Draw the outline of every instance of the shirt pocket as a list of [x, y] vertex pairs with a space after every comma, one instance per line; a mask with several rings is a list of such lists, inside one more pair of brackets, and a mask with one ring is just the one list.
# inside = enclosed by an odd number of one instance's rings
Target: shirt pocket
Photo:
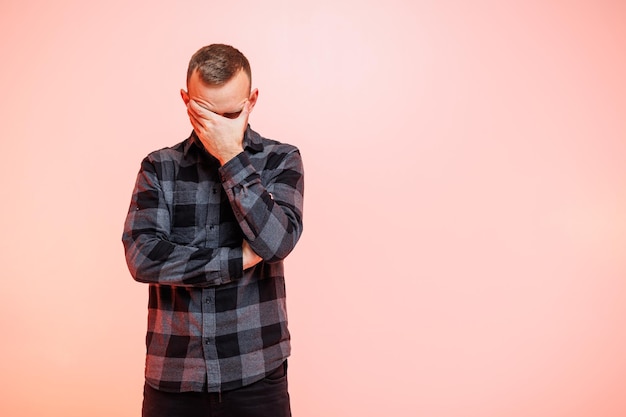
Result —
[[196, 191], [174, 191], [173, 196], [172, 218], [170, 239], [174, 243], [187, 245], [196, 244], [200, 236], [197, 233], [198, 228], [197, 219], [198, 204]]

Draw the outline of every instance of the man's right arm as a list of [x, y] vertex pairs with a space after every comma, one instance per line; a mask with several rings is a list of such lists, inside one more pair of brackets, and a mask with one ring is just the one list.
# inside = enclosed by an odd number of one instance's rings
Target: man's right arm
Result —
[[140, 282], [187, 286], [198, 286], [203, 287], [222, 284], [241, 278], [245, 261], [249, 263], [249, 255], [244, 261], [241, 247], [200, 248], [176, 244], [170, 241], [171, 223], [170, 212], [167, 206], [154, 163], [149, 157], [143, 160], [137, 179], [125, 225], [122, 239], [129, 270], [134, 279]]

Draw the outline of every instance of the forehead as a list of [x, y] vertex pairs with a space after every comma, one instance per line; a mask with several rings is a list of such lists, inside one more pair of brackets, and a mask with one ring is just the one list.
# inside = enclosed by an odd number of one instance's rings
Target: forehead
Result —
[[239, 71], [238, 73], [225, 83], [220, 85], [211, 85], [203, 82], [197, 70], [192, 73], [189, 81], [188, 90], [190, 98], [206, 105], [213, 111], [218, 111], [227, 112], [240, 110], [242, 103], [249, 98], [250, 91], [250, 83], [247, 76], [243, 70]]

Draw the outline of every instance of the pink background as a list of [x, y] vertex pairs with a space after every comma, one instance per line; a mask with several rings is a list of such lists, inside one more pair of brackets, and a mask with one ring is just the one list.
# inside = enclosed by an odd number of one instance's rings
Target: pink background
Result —
[[0, 172], [2, 199], [0, 266], [0, 416], [138, 416], [141, 408], [147, 287], [132, 280], [122, 258], [121, 231], [139, 162], [149, 151], [182, 141], [191, 130], [179, 93], [191, 53], [209, 42], [232, 43], [249, 57], [260, 98], [250, 121], [264, 135], [300, 146], [307, 174], [304, 237], [287, 262], [290, 319], [294, 354], [290, 362], [290, 387], [294, 416], [562, 417], [626, 416], [626, 13], [624, 1], [285, 1], [60, 1], [6, 0], [0, 4], [2, 157]]

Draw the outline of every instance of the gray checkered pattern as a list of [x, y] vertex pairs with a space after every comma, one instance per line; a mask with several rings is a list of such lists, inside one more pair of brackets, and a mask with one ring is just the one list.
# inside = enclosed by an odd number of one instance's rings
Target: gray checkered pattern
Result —
[[[218, 392], [237, 388], [258, 381], [277, 368], [290, 355], [290, 338], [287, 325], [283, 260], [293, 249], [302, 232], [303, 168], [299, 150], [292, 146], [263, 138], [248, 127], [244, 138], [245, 150], [223, 166], [203, 149], [194, 133], [186, 140], [172, 147], [153, 152], [142, 161], [122, 237], [129, 269], [135, 280], [149, 284], [149, 303], [147, 336], [146, 381], [155, 388], [171, 392], [200, 391]], [[264, 261], [243, 272], [241, 246], [244, 238]]]

